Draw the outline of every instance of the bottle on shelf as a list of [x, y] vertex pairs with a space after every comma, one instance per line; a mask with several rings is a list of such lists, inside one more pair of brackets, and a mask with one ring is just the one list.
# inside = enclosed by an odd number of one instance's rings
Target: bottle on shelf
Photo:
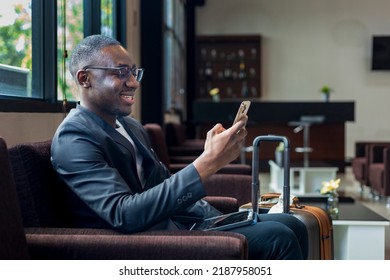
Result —
[[249, 95], [249, 91], [248, 87], [247, 82], [246, 80], [243, 80], [241, 90], [241, 96], [245, 98], [247, 98]]
[[253, 79], [256, 78], [256, 69], [254, 67], [250, 67], [249, 72], [249, 77]]
[[206, 62], [204, 73], [204, 74], [206, 77], [206, 79], [212, 79], [213, 74], [213, 70], [212, 66], [210, 62]]
[[249, 90], [246, 78], [247, 78], [246, 67], [245, 63], [243, 61], [239, 63], [238, 79], [242, 81], [241, 92], [241, 96], [245, 98], [249, 96]]
[[223, 75], [224, 79], [227, 79], [228, 80], [232, 78], [232, 70], [230, 64], [230, 62], [226, 62], [224, 69]]
[[253, 97], [257, 97], [257, 91], [256, 87], [252, 86], [251, 89], [251, 96]]
[[206, 48], [202, 48], [201, 51], [201, 55], [204, 60], [207, 56], [207, 52]]
[[230, 86], [226, 88], [226, 94], [228, 98], [235, 98], [236, 96], [236, 95], [233, 91], [233, 90]]
[[256, 59], [257, 57], [257, 52], [256, 48], [252, 47], [254, 48], [251, 48], [251, 53], [252, 59]]
[[218, 55], [218, 53], [216, 49], [212, 49], [211, 52], [211, 57], [214, 61], [217, 57]]
[[243, 49], [239, 49], [238, 51], [238, 55], [240, 59], [246, 58], [245, 57], [245, 53]]
[[245, 63], [243, 62], [242, 61], [239, 65], [239, 68], [238, 77], [241, 81], [242, 80], [246, 79]]

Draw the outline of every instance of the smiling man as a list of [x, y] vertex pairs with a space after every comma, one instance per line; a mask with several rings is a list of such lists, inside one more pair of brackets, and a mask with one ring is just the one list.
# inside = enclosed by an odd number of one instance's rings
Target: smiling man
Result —
[[[246, 116], [228, 129], [217, 123], [207, 134], [204, 151], [194, 162], [172, 176], [152, 150], [147, 134], [140, 123], [129, 116], [136, 98], [135, 94], [143, 75], [143, 69], [138, 68], [125, 48], [117, 40], [101, 35], [94, 35], [85, 38], [73, 51], [70, 62], [70, 71], [78, 86], [80, 97], [80, 104], [68, 114], [55, 133], [51, 150], [53, 167], [68, 187], [69, 201], [75, 226], [88, 227], [109, 228], [129, 233], [158, 229], [189, 229], [195, 221], [220, 215], [219, 211], [202, 199], [206, 194], [202, 182], [239, 156], [241, 145], [247, 133], [245, 128]], [[246, 235], [249, 245], [249, 257], [259, 259], [301, 259], [307, 257], [307, 234], [305, 226], [292, 215], [274, 214], [272, 215], [259, 215], [260, 222], [254, 225], [231, 230]]]

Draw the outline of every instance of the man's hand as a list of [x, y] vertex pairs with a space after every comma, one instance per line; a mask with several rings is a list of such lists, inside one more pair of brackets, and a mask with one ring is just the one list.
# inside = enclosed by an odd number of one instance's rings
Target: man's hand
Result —
[[242, 145], [247, 134], [245, 127], [247, 119], [246, 115], [237, 123], [228, 129], [225, 129], [221, 124], [217, 124], [209, 131], [208, 131], [205, 143], [205, 150], [193, 163], [198, 172], [203, 180], [216, 172], [239, 156], [241, 151]]

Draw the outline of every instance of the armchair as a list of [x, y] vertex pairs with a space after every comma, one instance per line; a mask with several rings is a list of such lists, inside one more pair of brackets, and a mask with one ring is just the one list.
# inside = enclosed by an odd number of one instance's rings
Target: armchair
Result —
[[[144, 125], [144, 127], [147, 132], [153, 148], [159, 158], [167, 167], [173, 174], [183, 168], [194, 160], [195, 160], [196, 156], [190, 156], [186, 155], [182, 156], [172, 156], [169, 154], [163, 130], [161, 126], [157, 124], [153, 123], [149, 123]], [[252, 170], [250, 165], [244, 164], [229, 164], [224, 167], [217, 172], [223, 174], [234, 174], [251, 175]]]
[[364, 186], [371, 187], [370, 180], [369, 168], [370, 162], [370, 151], [371, 153], [370, 145], [376, 145], [383, 146], [390, 145], [390, 142], [368, 141], [356, 141], [355, 144], [355, 153], [354, 157], [351, 162], [352, 170], [354, 176], [356, 181], [360, 182], [361, 190], [363, 191]]
[[166, 130], [166, 138], [168, 147], [175, 146], [187, 146], [196, 147], [202, 150], [203, 150], [205, 139], [188, 139], [186, 135], [186, 130], [184, 125], [182, 124], [177, 123], [173, 122], [169, 122], [165, 124]]
[[[205, 139], [201, 139], [199, 138], [195, 139], [191, 139], [187, 138], [186, 133], [186, 128], [184, 124], [179, 123], [171, 121], [165, 124], [165, 135], [168, 152], [169, 155], [173, 160], [174, 163], [176, 161], [172, 158], [176, 158], [178, 156], [186, 156], [194, 158], [194, 157], [198, 156], [202, 153], [204, 149]], [[232, 164], [237, 164], [241, 162], [242, 164], [242, 158], [233, 161]], [[186, 162], [192, 162], [193, 160]]]
[[6, 144], [1, 137], [0, 140], [0, 217], [0, 260], [11, 259], [29, 259], [26, 239], [23, 228], [20, 209], [18, 206], [18, 200], [12, 179]]
[[[64, 187], [57, 178], [50, 162], [50, 149], [51, 141], [20, 144], [7, 149], [6, 142], [0, 136], [0, 170], [1, 174], [0, 187], [0, 247], [0, 258], [5, 259], [150, 259], [247, 259], [248, 255], [246, 238], [242, 235], [230, 232], [174, 231], [150, 231], [134, 234], [123, 234], [109, 229], [77, 228], [73, 227], [70, 213], [63, 195]], [[238, 202], [236, 198], [219, 198], [210, 196], [206, 198], [224, 208], [226, 212], [237, 211]], [[228, 186], [228, 181], [223, 184]]]
[[215, 174], [204, 182], [205, 188], [209, 196], [218, 196], [216, 197], [225, 196], [231, 196], [235, 198], [239, 206], [243, 205], [251, 201], [251, 193], [252, 177], [247, 175], [235, 174]]
[[381, 197], [387, 197], [387, 202], [386, 207], [390, 209], [390, 145], [373, 145], [370, 147], [369, 172], [370, 184], [374, 194], [378, 199]]
[[169, 122], [165, 124], [165, 129], [166, 131], [165, 136], [169, 154], [172, 155], [187, 155], [198, 156], [202, 153], [204, 149], [205, 139], [188, 139], [186, 136], [185, 128], [183, 124]]

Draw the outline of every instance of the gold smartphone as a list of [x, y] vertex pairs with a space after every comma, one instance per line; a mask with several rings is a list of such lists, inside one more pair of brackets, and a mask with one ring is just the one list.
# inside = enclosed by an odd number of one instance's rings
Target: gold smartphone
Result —
[[251, 104], [251, 101], [242, 101], [238, 110], [236, 116], [234, 120], [233, 125], [237, 123], [243, 116], [247, 115], [247, 113]]

